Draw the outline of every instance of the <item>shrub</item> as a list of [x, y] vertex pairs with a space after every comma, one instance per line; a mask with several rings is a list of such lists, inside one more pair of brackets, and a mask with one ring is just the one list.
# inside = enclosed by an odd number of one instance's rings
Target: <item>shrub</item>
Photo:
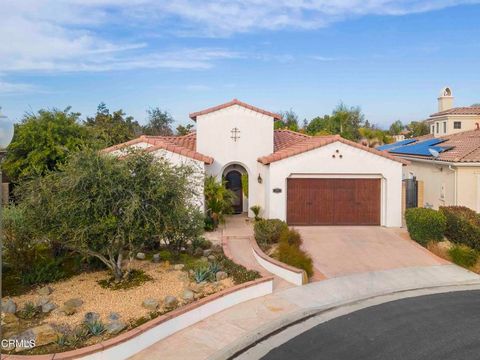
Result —
[[163, 250], [159, 252], [160, 256], [161, 259], [165, 261], [171, 261], [172, 259], [172, 255], [170, 251], [168, 250]]
[[313, 263], [311, 257], [305, 252], [297, 246], [288, 244], [288, 241], [284, 241], [279, 244], [277, 251], [278, 260], [284, 263], [305, 271], [310, 278], [313, 274]]
[[99, 280], [98, 283], [102, 288], [114, 290], [127, 289], [133, 288], [141, 285], [146, 282], [154, 280], [153, 278], [142, 270], [137, 269], [133, 269], [125, 275], [121, 281], [119, 281], [113, 276], [108, 279]]
[[286, 242], [290, 245], [294, 246], [299, 247], [302, 245], [302, 241], [301, 236], [297, 230], [293, 229], [289, 229], [287, 228], [281, 232], [279, 240], [279, 243]]
[[62, 266], [64, 259], [62, 258], [54, 259], [50, 259], [46, 258], [48, 259], [43, 259], [30, 264], [30, 270], [22, 272], [21, 276], [21, 280], [23, 284], [27, 285], [31, 285], [47, 283], [54, 282], [63, 279], [67, 277], [66, 273], [63, 271]]
[[453, 242], [460, 244], [464, 244], [475, 249], [480, 250], [480, 216], [474, 211], [466, 207], [458, 206], [450, 206], [448, 207], [441, 207], [440, 210], [444, 215], [446, 219], [446, 229], [445, 234], [447, 238]]
[[442, 240], [445, 232], [446, 224], [446, 219], [442, 212], [426, 208], [408, 208], [405, 213], [405, 217], [408, 231], [412, 239], [425, 246], [429, 240], [438, 241]]
[[19, 311], [18, 316], [23, 319], [31, 319], [37, 316], [40, 312], [40, 308], [36, 306], [31, 302], [26, 302], [24, 305], [23, 309]]
[[454, 245], [448, 252], [453, 262], [458, 265], [467, 268], [469, 268], [476, 264], [478, 256], [478, 254], [476, 250], [464, 245]]
[[254, 214], [254, 217], [255, 221], [259, 221], [261, 219], [259, 215], [261, 210], [261, 207], [258, 205], [253, 205], [255, 206], [251, 206], [250, 209]]
[[288, 225], [284, 221], [277, 219], [263, 219], [255, 223], [254, 228], [255, 239], [261, 244], [269, 244], [276, 243], [279, 241], [282, 231], [288, 229]]
[[235, 194], [230, 190], [226, 188], [226, 180], [219, 181], [213, 176], [209, 176], [205, 178], [204, 189], [206, 213], [209, 220], [205, 222], [205, 227], [209, 227], [213, 226], [213, 230], [217, 227], [219, 223], [223, 223], [225, 215], [233, 213], [233, 202], [235, 198]]
[[241, 265], [235, 263], [224, 255], [220, 253], [217, 257], [219, 267], [224, 271], [230, 276], [232, 277], [235, 284], [239, 284], [254, 280], [260, 278], [260, 274], [256, 271], [247, 269]]

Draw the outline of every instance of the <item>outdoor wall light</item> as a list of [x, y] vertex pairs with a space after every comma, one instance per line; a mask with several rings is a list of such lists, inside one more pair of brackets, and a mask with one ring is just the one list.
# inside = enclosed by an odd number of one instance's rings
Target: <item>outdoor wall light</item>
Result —
[[259, 173], [257, 180], [259, 184], [262, 184], [263, 180], [260, 174]]

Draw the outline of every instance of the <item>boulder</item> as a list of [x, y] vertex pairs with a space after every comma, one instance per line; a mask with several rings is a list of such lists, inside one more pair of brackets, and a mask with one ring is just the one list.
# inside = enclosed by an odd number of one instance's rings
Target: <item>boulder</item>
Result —
[[1, 324], [2, 334], [3, 338], [8, 338], [13, 335], [17, 333], [18, 333], [19, 329], [20, 322], [18, 318], [12, 313], [2, 313], [1, 316]]
[[178, 300], [175, 296], [169, 295], [167, 296], [166, 296], [164, 300], [164, 304], [165, 308], [170, 309], [171, 309], [175, 308], [178, 304]]
[[207, 258], [210, 262], [214, 262], [216, 259], [217, 258], [213, 255], [209, 255]]
[[17, 310], [17, 306], [16, 304], [12, 299], [8, 298], [7, 300], [2, 300], [1, 305], [1, 311], [4, 313], [10, 313], [14, 314]]
[[143, 300], [142, 306], [147, 309], [152, 311], [156, 311], [159, 305], [159, 301], [155, 299], [150, 298]]
[[42, 313], [48, 313], [52, 311], [57, 308], [57, 305], [51, 302], [48, 302], [42, 305], [41, 306]]
[[183, 264], [175, 264], [174, 266], [174, 270], [184, 270], [182, 269], [186, 266]]
[[226, 272], [222, 271], [218, 271], [216, 274], [216, 281], [220, 281], [225, 279], [229, 276], [228, 275]]
[[193, 291], [189, 289], [185, 289], [183, 292], [182, 297], [183, 300], [189, 302], [194, 300], [194, 293]]
[[64, 305], [68, 307], [79, 308], [82, 304], [83, 306], [83, 300], [82, 300], [79, 298], [73, 298], [64, 302]]
[[94, 322], [99, 320], [100, 319], [100, 315], [98, 313], [94, 312], [86, 312], [84, 316], [84, 322], [87, 323], [94, 323]]
[[46, 296], [50, 295], [53, 291], [53, 289], [49, 286], [44, 286], [37, 290], [37, 294], [42, 296]]
[[152, 260], [155, 263], [160, 263], [161, 259], [161, 257], [159, 253], [157, 253], [153, 255]]
[[105, 329], [106, 327], [106, 332], [109, 334], [113, 334], [113, 335], [117, 334], [123, 330], [127, 327], [127, 324], [119, 320], [115, 320], [106, 324]]
[[207, 250], [203, 250], [203, 256], [207, 257], [211, 255], [212, 253], [212, 249], [205, 249]]
[[110, 321], [114, 321], [119, 320], [121, 316], [116, 312], [111, 312], [108, 316], [108, 320]]
[[146, 256], [146, 254], [141, 252], [139, 252], [136, 254], [136, 258], [139, 260], [145, 260]]
[[49, 324], [45, 324], [38, 326], [27, 330], [18, 335], [17, 340], [25, 340], [23, 343], [24, 346], [17, 346], [15, 350], [20, 351], [34, 347], [44, 346], [55, 342], [60, 334]]

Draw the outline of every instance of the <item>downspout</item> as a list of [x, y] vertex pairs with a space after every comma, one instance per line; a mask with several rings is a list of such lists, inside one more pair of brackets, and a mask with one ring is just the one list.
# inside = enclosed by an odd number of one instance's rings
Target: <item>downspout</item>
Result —
[[450, 171], [454, 172], [454, 204], [455, 206], [459, 205], [457, 203], [457, 181], [458, 173], [457, 169], [452, 168], [452, 165], [449, 165], [448, 168]]

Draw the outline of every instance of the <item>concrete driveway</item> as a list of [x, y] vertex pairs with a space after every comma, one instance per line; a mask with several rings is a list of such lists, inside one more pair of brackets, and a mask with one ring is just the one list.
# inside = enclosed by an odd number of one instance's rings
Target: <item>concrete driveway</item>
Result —
[[392, 269], [405, 267], [439, 265], [448, 264], [448, 262], [438, 257], [410, 239], [405, 229], [364, 226], [313, 226], [311, 227], [295, 227], [301, 233], [303, 240], [303, 248], [310, 253], [314, 261], [314, 268], [328, 278], [357, 273]]

